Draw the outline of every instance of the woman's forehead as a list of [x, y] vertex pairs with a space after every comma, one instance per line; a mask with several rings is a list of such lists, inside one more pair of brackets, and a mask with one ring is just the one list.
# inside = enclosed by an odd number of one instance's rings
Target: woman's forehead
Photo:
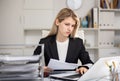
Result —
[[67, 17], [62, 21], [67, 22], [71, 22], [76, 23], [76, 21], [71, 17]]

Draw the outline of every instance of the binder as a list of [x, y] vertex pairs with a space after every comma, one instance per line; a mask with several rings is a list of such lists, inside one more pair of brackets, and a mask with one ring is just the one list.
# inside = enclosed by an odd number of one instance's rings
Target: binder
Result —
[[96, 28], [98, 27], [98, 8], [93, 8], [93, 27]]
[[111, 29], [109, 28], [114, 28], [114, 16], [115, 16], [114, 12], [100, 12], [99, 15], [99, 27], [102, 28], [106, 28]]

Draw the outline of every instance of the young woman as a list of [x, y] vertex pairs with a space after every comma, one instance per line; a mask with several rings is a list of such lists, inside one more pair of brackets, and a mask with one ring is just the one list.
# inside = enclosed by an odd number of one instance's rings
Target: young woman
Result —
[[[45, 45], [44, 50], [45, 63], [44, 72], [49, 72], [52, 70], [46, 66], [48, 65], [50, 59], [56, 59], [64, 62], [73, 63], [77, 63], [79, 59], [80, 60], [82, 64], [83, 65], [77, 68], [79, 69], [76, 69], [76, 72], [78, 72], [82, 74], [86, 72], [93, 63], [90, 59], [88, 52], [86, 51], [84, 46], [83, 44], [83, 40], [79, 38], [75, 38], [75, 36], [76, 32], [80, 25], [80, 22], [78, 17], [77, 16], [71, 9], [67, 8], [63, 8], [58, 14], [54, 21], [53, 26], [50, 32], [47, 37], [41, 39], [39, 43], [39, 44], [43, 44]], [[40, 47], [37, 47], [34, 52], [34, 55], [39, 54], [40, 50]]]

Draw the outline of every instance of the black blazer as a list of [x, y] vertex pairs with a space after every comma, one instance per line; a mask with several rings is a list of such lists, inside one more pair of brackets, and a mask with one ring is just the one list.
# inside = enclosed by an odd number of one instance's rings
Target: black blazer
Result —
[[[66, 58], [66, 62], [71, 63], [77, 63], [79, 58], [80, 60], [83, 65], [86, 64], [90, 63], [93, 64], [93, 63], [90, 59], [88, 52], [86, 51], [84, 46], [83, 43], [82, 39], [78, 38], [69, 38], [69, 42], [67, 54]], [[59, 59], [57, 48], [56, 40], [56, 36], [54, 35], [55, 36], [51, 36], [41, 39], [39, 43], [40, 44], [44, 44], [44, 53], [45, 61], [45, 65], [48, 65], [49, 61], [51, 58], [54, 59]], [[41, 50], [41, 49], [39, 46], [35, 49], [34, 54], [35, 55], [40, 54]]]

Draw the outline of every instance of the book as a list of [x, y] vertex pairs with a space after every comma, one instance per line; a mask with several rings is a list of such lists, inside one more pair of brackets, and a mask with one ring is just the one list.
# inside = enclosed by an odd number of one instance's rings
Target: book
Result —
[[[105, 0], [105, 2], [108, 10], [109, 9], [110, 9], [109, 1], [107, 0]], [[111, 7], [113, 7], [112, 4]]]
[[98, 8], [93, 8], [93, 27], [96, 28], [98, 27]]
[[100, 12], [99, 15], [99, 27], [102, 28], [109, 28], [107, 29], [111, 28], [114, 28], [114, 17], [115, 19], [114, 15], [115, 16], [114, 12]]

